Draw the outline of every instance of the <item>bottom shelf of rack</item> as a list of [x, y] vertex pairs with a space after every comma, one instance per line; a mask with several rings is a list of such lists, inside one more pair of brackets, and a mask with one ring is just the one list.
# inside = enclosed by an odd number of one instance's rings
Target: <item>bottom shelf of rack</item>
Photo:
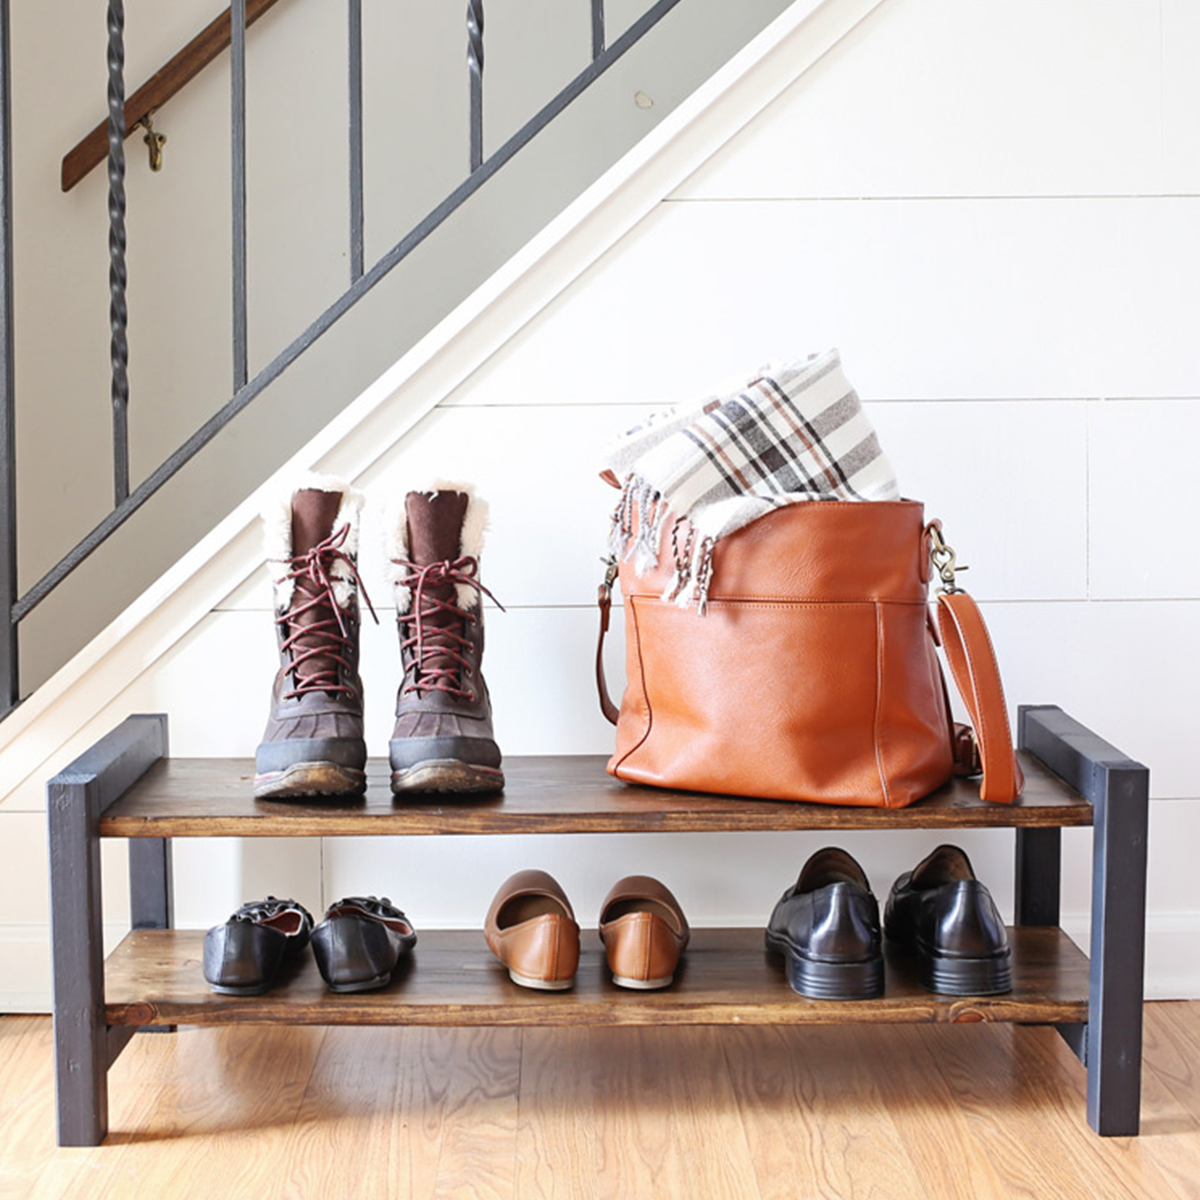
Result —
[[765, 952], [761, 929], [697, 929], [671, 988], [647, 993], [613, 986], [595, 930], [583, 932], [584, 950], [573, 990], [547, 993], [516, 986], [490, 954], [480, 931], [431, 931], [422, 933], [410, 960], [401, 964], [387, 989], [359, 994], [334, 994], [325, 987], [310, 953], [266, 995], [236, 997], [212, 993], [201, 974], [202, 931], [136, 931], [127, 936], [106, 962], [106, 1014], [109, 1025], [144, 1025], [281, 1023], [321, 1025], [531, 1026], [781, 1024], [972, 1022], [1074, 1023], [1087, 1021], [1088, 959], [1058, 928], [1012, 928], [1014, 990], [996, 997], [942, 997], [922, 990], [902, 956], [889, 954], [884, 996], [868, 1001], [811, 1001], [794, 994], [786, 983], [781, 962]]

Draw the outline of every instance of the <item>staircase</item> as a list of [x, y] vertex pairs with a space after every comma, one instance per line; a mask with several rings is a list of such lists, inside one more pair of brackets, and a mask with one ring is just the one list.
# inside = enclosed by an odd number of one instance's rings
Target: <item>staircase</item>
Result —
[[[310, 0], [236, 2], [203, 31], [209, 64], [152, 114], [164, 168], [153, 175], [142, 162], [139, 96], [166, 96], [152, 71], [207, 14], [197, 2], [151, 30], [125, 26], [118, 0], [108, 5], [108, 160], [62, 196], [44, 158], [63, 151], [96, 119], [103, 48], [96, 0], [74, 0], [89, 29], [64, 44], [53, 85], [63, 142], [25, 135], [50, 83], [19, 78], [13, 97], [15, 187], [17, 256], [16, 360], [20, 387], [5, 405], [0, 573], [9, 631], [0, 642], [0, 714], [34, 692], [222, 519], [473, 293], [788, 5], [785, 0], [588, 0], [464, 6], [317, 5]], [[13, 14], [12, 47], [53, 42], [49, 12]], [[106, 240], [110, 256], [107, 306], [99, 257]], [[44, 285], [69, 270], [77, 283], [64, 292]], [[153, 76], [124, 103], [126, 82]], [[231, 52], [213, 48], [223, 20]], [[108, 354], [102, 344], [104, 307], [110, 310]], [[195, 59], [198, 39], [172, 61]], [[109, 229], [98, 227], [108, 191]]]

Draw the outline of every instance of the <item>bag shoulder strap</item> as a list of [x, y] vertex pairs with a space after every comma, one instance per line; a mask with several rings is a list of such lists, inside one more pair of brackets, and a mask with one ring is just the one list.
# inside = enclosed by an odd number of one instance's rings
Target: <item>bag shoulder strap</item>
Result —
[[962, 590], [937, 595], [938, 627], [953, 678], [967, 708], [974, 728], [982, 765], [981, 798], [986, 801], [1010, 804], [1021, 792], [1024, 782], [1022, 772], [1014, 754], [1005, 698], [997, 660], [983, 616], [973, 598]]
[[620, 713], [619, 708], [612, 700], [607, 687], [603, 658], [604, 641], [609, 628], [612, 598], [612, 584], [616, 577], [615, 564], [609, 564], [605, 579], [598, 589], [598, 603], [600, 611], [600, 628], [596, 656], [596, 679], [601, 709], [604, 716], [611, 724], [617, 725]]

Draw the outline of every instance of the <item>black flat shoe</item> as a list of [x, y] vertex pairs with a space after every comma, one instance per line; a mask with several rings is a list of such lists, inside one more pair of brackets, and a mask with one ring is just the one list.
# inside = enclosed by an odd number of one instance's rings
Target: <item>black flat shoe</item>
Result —
[[1004, 924], [985, 885], [976, 879], [967, 855], [957, 847], [942, 844], [915, 868], [899, 877], [893, 886], [885, 910], [886, 937], [904, 946], [914, 956], [921, 985], [932, 992], [957, 995], [991, 995], [1012, 991], [1011, 954]]
[[211, 928], [204, 938], [203, 974], [214, 992], [236, 995], [262, 994], [272, 986], [276, 974], [285, 961], [291, 961], [308, 944], [313, 927], [313, 919], [306, 909], [293, 900], [281, 900], [269, 895], [265, 900], [243, 904], [225, 924]]
[[866, 999], [881, 995], [885, 983], [878, 903], [859, 864], [846, 851], [832, 847], [820, 850], [807, 861], [796, 884], [784, 894], [772, 913], [766, 932], [767, 949], [785, 956], [789, 983], [793, 990], [812, 999], [839, 1000]]
[[402, 955], [411, 951], [417, 940], [416, 934], [404, 914], [385, 897], [381, 900], [374, 897], [350, 897], [338, 901], [329, 908], [323, 921], [313, 932], [312, 943], [319, 970], [330, 989], [336, 992], [359, 992], [387, 986]]

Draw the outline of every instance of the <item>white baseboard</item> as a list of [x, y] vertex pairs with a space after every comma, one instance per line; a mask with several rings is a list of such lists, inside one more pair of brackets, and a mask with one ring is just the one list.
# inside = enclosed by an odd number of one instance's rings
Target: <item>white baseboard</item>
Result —
[[[1147, 920], [1146, 971], [1145, 989], [1147, 999], [1158, 1000], [1200, 999], [1200, 957], [1195, 948], [1200, 945], [1200, 910], [1150, 913]], [[45, 925], [0, 925], [0, 1014], [51, 1012], [51, 975], [49, 927]], [[1063, 927], [1072, 939], [1086, 949], [1089, 925], [1087, 914], [1071, 913], [1063, 915]], [[105, 923], [106, 950], [118, 944], [126, 929], [118, 923]], [[437, 928], [442, 924], [435, 920], [425, 922], [426, 928]]]
[[[52, 975], [50, 930], [48, 924], [0, 924], [0, 1015], [49, 1013], [52, 1008]], [[112, 921], [104, 924], [105, 953], [116, 946], [127, 932], [127, 926]]]

